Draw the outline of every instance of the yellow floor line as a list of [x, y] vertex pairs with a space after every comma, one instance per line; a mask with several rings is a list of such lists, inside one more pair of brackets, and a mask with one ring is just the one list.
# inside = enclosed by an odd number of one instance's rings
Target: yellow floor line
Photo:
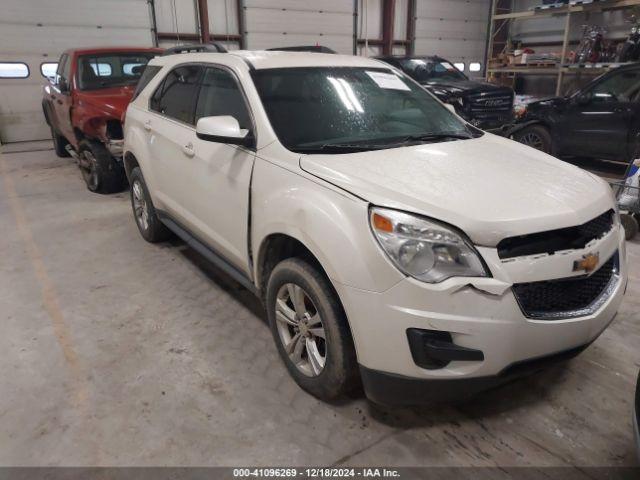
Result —
[[17, 195], [13, 180], [7, 169], [6, 162], [0, 152], [0, 175], [3, 179], [7, 199], [19, 233], [41, 289], [43, 305], [51, 320], [57, 342], [60, 346], [73, 380], [74, 402], [79, 408], [86, 404], [88, 396], [88, 391], [86, 383], [86, 378], [83, 374], [78, 356], [72, 344], [71, 335], [60, 306], [54, 285], [47, 272], [41, 252], [34, 239], [20, 199]]

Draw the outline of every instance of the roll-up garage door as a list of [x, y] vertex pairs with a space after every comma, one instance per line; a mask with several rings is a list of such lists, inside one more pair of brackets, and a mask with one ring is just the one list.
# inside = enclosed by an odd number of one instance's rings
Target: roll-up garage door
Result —
[[[490, 0], [432, 0], [416, 2], [416, 31], [415, 54], [432, 54], [441, 56], [455, 62], [464, 63], [467, 68], [472, 63], [482, 63], [484, 59], [487, 37], [487, 31], [490, 8]], [[475, 73], [481, 75], [481, 71]]]
[[354, 4], [353, 0], [325, 0], [321, 1], [305, 0], [245, 0], [246, 38], [248, 49], [261, 49], [287, 46], [310, 45], [324, 45], [340, 53], [347, 54], [353, 54], [353, 24]]
[[[12, 79], [0, 78], [0, 141], [4, 143], [51, 138], [41, 107], [42, 87], [47, 80], [41, 72], [41, 65], [49, 63], [56, 63], [62, 51], [68, 48], [119, 45], [152, 46], [151, 17], [147, 0], [52, 0], [48, 1], [2, 0], [0, 20], [0, 69], [3, 62], [16, 62], [28, 64], [29, 77]], [[54, 68], [54, 65], [44, 65], [44, 68]]]

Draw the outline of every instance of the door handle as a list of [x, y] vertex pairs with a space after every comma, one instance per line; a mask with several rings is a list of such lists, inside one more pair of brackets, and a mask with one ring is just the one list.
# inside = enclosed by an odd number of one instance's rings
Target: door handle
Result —
[[151, 131], [151, 122], [150, 120], [146, 120], [148, 121], [144, 122], [144, 129], [148, 131]]
[[182, 149], [182, 150], [185, 155], [189, 157], [193, 157], [195, 155], [195, 151], [192, 143], [190, 141], [188, 144], [183, 146]]

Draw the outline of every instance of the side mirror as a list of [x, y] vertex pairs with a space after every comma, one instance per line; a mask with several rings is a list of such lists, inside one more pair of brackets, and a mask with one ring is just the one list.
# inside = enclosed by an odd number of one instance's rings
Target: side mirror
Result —
[[593, 97], [592, 93], [588, 92], [589, 93], [582, 93], [578, 96], [576, 100], [578, 105], [584, 106], [589, 104], [593, 101]]
[[198, 120], [196, 127], [196, 135], [199, 139], [207, 141], [245, 146], [246, 147], [253, 147], [255, 144], [255, 140], [248, 129], [241, 129], [237, 120], [232, 116], [212, 116], [208, 117], [203, 117]]
[[452, 113], [457, 115], [457, 113], [455, 107], [455, 106], [449, 103], [445, 103], [445, 105]]

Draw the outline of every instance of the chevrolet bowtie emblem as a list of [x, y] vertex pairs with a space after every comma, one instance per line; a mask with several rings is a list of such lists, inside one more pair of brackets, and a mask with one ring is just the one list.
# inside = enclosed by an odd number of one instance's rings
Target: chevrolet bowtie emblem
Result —
[[573, 266], [573, 271], [584, 271], [587, 273], [594, 271], [598, 265], [599, 261], [599, 253], [589, 253], [579, 260], [574, 261]]

